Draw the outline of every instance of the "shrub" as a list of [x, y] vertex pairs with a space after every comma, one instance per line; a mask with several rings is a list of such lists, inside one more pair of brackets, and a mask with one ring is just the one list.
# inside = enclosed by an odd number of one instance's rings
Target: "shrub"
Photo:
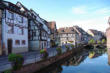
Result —
[[40, 51], [41, 57], [42, 59], [46, 59], [48, 57], [48, 53], [46, 49], [41, 49]]
[[22, 55], [18, 54], [10, 54], [8, 57], [8, 59], [11, 63], [12, 61], [12, 64], [13, 70], [17, 70], [21, 68], [23, 65], [24, 59]]
[[95, 43], [94, 39], [90, 39], [92, 40], [89, 40], [89, 44], [94, 44]]
[[59, 46], [57, 49], [56, 47], [57, 54], [60, 55], [62, 54], [62, 50]]
[[16, 59], [16, 54], [9, 54], [8, 59], [10, 62], [17, 60]]
[[71, 48], [74, 48], [74, 45], [71, 45]]
[[102, 39], [102, 44], [106, 43], [106, 40], [104, 39]]
[[66, 48], [68, 52], [70, 48], [69, 47], [69, 46], [65, 45]]
[[2, 73], [12, 73], [12, 71], [10, 70], [6, 70]]
[[44, 51], [46, 50], [42, 49], [40, 50], [40, 54], [42, 54], [46, 52]]
[[101, 40], [100, 42], [98, 39], [97, 44], [101, 44]]

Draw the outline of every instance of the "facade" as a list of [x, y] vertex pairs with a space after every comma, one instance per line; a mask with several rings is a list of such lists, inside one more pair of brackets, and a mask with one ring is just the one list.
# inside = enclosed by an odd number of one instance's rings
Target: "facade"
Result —
[[42, 26], [40, 30], [41, 32], [40, 31], [41, 35], [40, 37], [41, 37], [40, 41], [41, 39], [41, 48], [50, 48], [51, 46], [50, 47], [50, 42], [51, 38], [50, 37], [51, 31], [48, 25], [48, 22], [45, 20], [41, 18], [40, 18], [42, 22], [42, 24], [41, 22]]
[[50, 34], [51, 40], [51, 46], [56, 46], [54, 45], [58, 44], [57, 35], [58, 34], [57, 31], [56, 22], [54, 21], [50, 21], [52, 22], [48, 22], [48, 25], [51, 31], [51, 36]]
[[90, 29], [86, 32], [88, 32], [88, 34], [92, 36], [95, 41], [101, 40], [102, 39], [104, 35], [101, 31]]
[[[73, 27], [68, 27], [64, 28], [59, 28], [58, 30], [58, 34], [60, 41], [60, 46], [67, 44], [74, 44], [75, 45], [78, 41], [79, 37], [78, 39], [79, 36], [77, 31], [75, 31]], [[76, 39], [77, 39], [77, 40], [76, 41]]]
[[40, 37], [40, 32], [39, 28], [40, 24], [37, 20], [38, 14], [33, 11], [34, 10], [29, 10], [23, 5], [19, 2], [18, 1], [16, 5], [22, 9], [24, 13], [28, 15], [28, 27], [29, 25], [28, 32], [28, 37], [29, 47], [29, 51], [41, 50], [40, 49], [40, 42], [39, 35]]
[[27, 34], [29, 34], [28, 39], [29, 37], [29, 49], [30, 51], [43, 49], [44, 48], [50, 48], [50, 29], [47, 24], [48, 24], [48, 22], [40, 17], [39, 14], [37, 14], [34, 10], [30, 9], [32, 10], [29, 10], [19, 2], [17, 2], [17, 6], [19, 6], [23, 11], [24, 9], [24, 11], [28, 16], [28, 22], [29, 28], [28, 29], [29, 33]]
[[90, 39], [93, 37], [91, 36], [80, 27], [78, 26], [73, 26], [74, 29], [79, 33], [80, 37], [79, 41], [80, 40], [78, 43], [83, 44], [87, 44]]
[[87, 44], [88, 42], [92, 37], [86, 32], [81, 28], [78, 26], [72, 26], [74, 27], [70, 27], [62, 28], [58, 29], [58, 34], [60, 41], [60, 45], [71, 44], [73, 44], [77, 46], [77, 44]]
[[36, 15], [31, 12], [32, 15], [30, 16], [32, 16], [29, 20], [29, 50], [33, 50], [31, 51], [35, 50], [39, 50], [40, 48], [40, 38], [39, 40], [40, 33], [39, 28], [39, 24], [35, 17], [38, 15]]
[[1, 18], [2, 16], [1, 21], [1, 25], [0, 23], [2, 31], [1, 33], [2, 37], [1, 35], [2, 40], [1, 43], [2, 47], [2, 51], [4, 54], [15, 53], [27, 52], [28, 50], [28, 21], [27, 17], [18, 6], [9, 2], [4, 1], [4, 2], [0, 4], [1, 5], [4, 7], [0, 9], [4, 9], [2, 11]]
[[[110, 49], [110, 27], [108, 27], [106, 31], [107, 44], [108, 52], [110, 51], [109, 47]], [[110, 16], [108, 22], [109, 24], [110, 26]], [[110, 55], [110, 54], [109, 53], [109, 55]], [[110, 64], [110, 63], [109, 62], [109, 64]]]

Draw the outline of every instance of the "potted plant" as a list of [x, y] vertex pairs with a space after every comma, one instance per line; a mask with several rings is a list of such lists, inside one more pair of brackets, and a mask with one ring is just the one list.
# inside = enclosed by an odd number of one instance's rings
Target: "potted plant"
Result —
[[23, 66], [24, 60], [23, 56], [19, 54], [9, 54], [8, 59], [10, 61], [12, 65], [13, 70], [17, 70], [21, 68]]
[[97, 44], [101, 44], [101, 40], [100, 42], [98, 39]]
[[57, 49], [56, 47], [57, 55], [61, 55], [62, 54], [62, 50], [61, 47], [58, 47]]
[[106, 40], [104, 39], [102, 39], [102, 44], [106, 43]]
[[46, 59], [48, 57], [48, 53], [46, 49], [41, 49], [40, 51], [41, 57], [42, 59]]
[[65, 45], [66, 48], [68, 52], [70, 48], [69, 47], [69, 46]]
[[90, 39], [92, 40], [89, 40], [89, 44], [94, 44], [95, 43], [94, 39]]
[[71, 45], [72, 50], [74, 47], [74, 45]]

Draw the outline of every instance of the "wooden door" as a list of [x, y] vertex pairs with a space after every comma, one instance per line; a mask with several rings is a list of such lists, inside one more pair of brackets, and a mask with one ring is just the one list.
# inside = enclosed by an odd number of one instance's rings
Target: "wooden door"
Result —
[[7, 43], [8, 49], [8, 54], [12, 53], [12, 39], [8, 39]]

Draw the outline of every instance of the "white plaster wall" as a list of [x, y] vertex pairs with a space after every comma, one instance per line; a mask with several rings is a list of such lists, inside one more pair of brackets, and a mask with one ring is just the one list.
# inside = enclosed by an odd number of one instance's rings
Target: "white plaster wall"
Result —
[[[16, 25], [15, 24], [27, 27], [25, 28], [24, 29], [24, 35], [17, 34], [19, 33], [19, 28], [15, 26], [14, 27], [14, 33], [12, 34], [7, 33], [9, 27], [8, 26], [5, 21], [5, 19], [8, 23], [9, 22], [7, 18], [7, 16], [9, 16], [8, 10], [6, 10], [6, 18], [3, 19], [3, 41], [5, 44], [5, 48], [8, 48], [7, 47], [7, 41], [8, 39], [12, 39], [13, 41], [13, 45], [12, 45], [14, 50], [14, 48], [17, 48], [17, 51], [21, 50], [20, 52], [24, 52], [27, 51], [28, 51], [28, 28], [27, 30], [28, 24], [28, 19], [25, 17], [23, 17], [24, 21], [23, 23], [19, 23], [19, 16], [21, 16], [15, 13], [14, 14], [14, 21], [12, 21], [12, 24]], [[16, 45], [15, 43], [15, 40], [20, 40], [20, 45]], [[25, 40], [25, 45], [22, 45], [22, 40]], [[23, 48], [27, 50], [25, 50], [23, 51]], [[8, 50], [6, 49], [6, 53]], [[15, 49], [14, 52], [16, 52], [16, 51]], [[18, 51], [17, 54], [18, 53], [19, 53]], [[21, 48], [20, 49], [20, 47], [21, 47]], [[19, 49], [20, 50], [18, 50], [18, 49]]]

